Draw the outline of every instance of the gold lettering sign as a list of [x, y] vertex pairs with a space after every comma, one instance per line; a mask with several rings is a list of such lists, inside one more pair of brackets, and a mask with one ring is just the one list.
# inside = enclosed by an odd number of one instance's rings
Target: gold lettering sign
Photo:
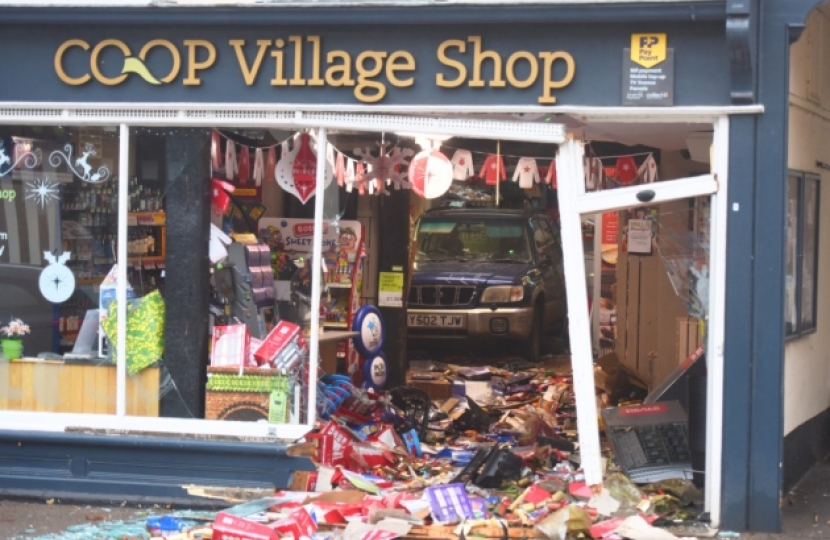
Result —
[[[79, 39], [68, 39], [57, 48], [54, 58], [54, 70], [59, 79], [67, 85], [80, 86], [94, 81], [107, 86], [119, 86], [133, 73], [151, 85], [176, 84], [198, 86], [203, 83], [202, 73], [215, 66], [220, 59], [237, 63], [240, 80], [247, 86], [266, 84], [273, 86], [350, 88], [355, 99], [363, 103], [378, 103], [387, 96], [389, 87], [406, 88], [416, 85], [417, 60], [411, 52], [404, 50], [366, 50], [354, 53], [342, 49], [326, 50], [321, 36], [290, 35], [285, 38], [248, 40], [232, 39], [221, 45], [208, 40], [188, 39], [177, 43], [164, 39], [151, 39], [139, 48], [137, 57], [123, 40], [111, 38], [92, 43]], [[441, 67], [434, 76], [435, 85], [440, 88], [498, 89], [502, 88], [527, 89], [536, 86], [542, 90], [536, 101], [541, 104], [556, 104], [554, 91], [570, 85], [575, 75], [574, 58], [566, 51], [514, 51], [506, 54], [487, 48], [481, 36], [469, 36], [464, 39], [447, 39], [436, 47], [436, 57]], [[117, 75], [102, 72], [102, 55], [114, 55], [123, 55], [123, 66]], [[171, 64], [168, 72], [153, 73], [147, 64], [149, 56], [158, 54], [170, 56]], [[83, 68], [66, 60], [69, 53], [75, 58], [80, 54], [88, 58]]]
[[662, 33], [656, 34], [632, 34], [631, 39], [631, 60], [635, 63], [645, 68], [650, 68], [664, 61], [667, 57], [667, 34]]

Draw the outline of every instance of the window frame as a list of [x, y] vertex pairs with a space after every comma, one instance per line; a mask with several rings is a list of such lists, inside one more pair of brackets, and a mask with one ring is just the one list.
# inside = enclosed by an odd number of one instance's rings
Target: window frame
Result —
[[[819, 269], [821, 202], [821, 175], [816, 173], [789, 169], [787, 173], [787, 201], [790, 197], [789, 184], [791, 179], [795, 180], [797, 185], [796, 199], [797, 203], [796, 218], [795, 282], [793, 289], [795, 309], [794, 318], [795, 324], [789, 329], [786, 310], [784, 330], [786, 341], [791, 341], [811, 334], [817, 331]], [[805, 326], [802, 320], [804, 309], [803, 303], [804, 297], [804, 280], [805, 242], [808, 234], [812, 236], [814, 250], [812, 264], [812, 289], [811, 300], [812, 322], [811, 326]], [[806, 187], [808, 181], [815, 182], [816, 192], [815, 200], [809, 203], [814, 205], [815, 218], [810, 231], [807, 230], [806, 215]], [[784, 291], [785, 297], [785, 307], [790, 302], [788, 290], [785, 283]], [[785, 229], [785, 236], [790, 216], [788, 207]], [[785, 266], [785, 279], [788, 273], [786, 258], [782, 261]]]

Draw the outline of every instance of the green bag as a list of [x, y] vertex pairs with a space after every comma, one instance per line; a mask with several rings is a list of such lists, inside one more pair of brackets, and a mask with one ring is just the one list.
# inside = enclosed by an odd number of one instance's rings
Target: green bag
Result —
[[[135, 374], [161, 359], [164, 352], [164, 339], [165, 305], [163, 299], [158, 291], [154, 291], [141, 298], [128, 303], [127, 310], [127, 359], [126, 364], [128, 373]], [[108, 316], [104, 319], [102, 326], [110, 341], [113, 358], [116, 362], [118, 316], [117, 315], [117, 301], [112, 301], [108, 307]]]

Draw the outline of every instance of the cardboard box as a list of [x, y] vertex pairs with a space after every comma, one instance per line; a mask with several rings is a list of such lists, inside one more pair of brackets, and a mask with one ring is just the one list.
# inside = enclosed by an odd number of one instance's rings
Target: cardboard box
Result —
[[247, 361], [249, 352], [249, 344], [250, 336], [246, 325], [242, 324], [234, 324], [236, 325], [218, 326], [214, 326], [211, 354], [211, 367], [226, 367], [239, 366], [240, 364], [247, 365]]
[[213, 531], [212, 540], [280, 540], [280, 536], [277, 531], [264, 525], [239, 517], [222, 512], [220, 512], [217, 516], [212, 526]]
[[451, 383], [441, 376], [433, 380], [415, 380], [411, 378], [411, 374], [408, 374], [407, 381], [407, 386], [421, 390], [427, 393], [431, 400], [442, 400], [450, 398], [452, 395], [452, 390]]
[[289, 489], [290, 491], [303, 492], [314, 492], [316, 489], [318, 475], [318, 471], [294, 471], [292, 475], [292, 480]]
[[288, 344], [299, 336], [300, 332], [300, 327], [287, 321], [280, 321], [271, 331], [263, 341], [259, 348], [254, 352], [254, 357], [259, 365], [270, 363]]

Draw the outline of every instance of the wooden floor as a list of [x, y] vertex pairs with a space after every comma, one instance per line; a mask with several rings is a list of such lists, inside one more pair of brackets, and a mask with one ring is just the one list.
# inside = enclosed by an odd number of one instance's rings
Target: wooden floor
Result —
[[[0, 410], [11, 410], [85, 413], [116, 414], [116, 367], [112, 365], [68, 365], [63, 363], [22, 359], [18, 361], [0, 362]], [[126, 413], [131, 416], [158, 416], [159, 368], [149, 367], [135, 375], [127, 375], [127, 391]]]

